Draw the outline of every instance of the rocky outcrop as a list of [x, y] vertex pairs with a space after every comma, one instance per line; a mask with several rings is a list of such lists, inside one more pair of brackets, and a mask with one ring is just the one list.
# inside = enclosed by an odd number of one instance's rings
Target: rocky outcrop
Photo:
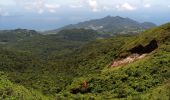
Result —
[[129, 50], [132, 54], [135, 53], [140, 54], [149, 53], [153, 51], [158, 48], [158, 45], [156, 40], [152, 40], [148, 45], [144, 46], [140, 45], [136, 46], [133, 48]]

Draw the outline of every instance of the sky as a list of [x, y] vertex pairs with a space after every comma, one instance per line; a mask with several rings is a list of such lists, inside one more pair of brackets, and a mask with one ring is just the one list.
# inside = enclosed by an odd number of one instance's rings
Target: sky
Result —
[[70, 24], [74, 24], [80, 22], [82, 22], [88, 20], [101, 18], [109, 15], [111, 16], [115, 16], [128, 17], [132, 19], [136, 20], [140, 22], [144, 22], [147, 21], [155, 23], [158, 25], [170, 22], [170, 0], [0, 0], [0, 30], [9, 29], [22, 28], [40, 30], [47, 30], [54, 29]]

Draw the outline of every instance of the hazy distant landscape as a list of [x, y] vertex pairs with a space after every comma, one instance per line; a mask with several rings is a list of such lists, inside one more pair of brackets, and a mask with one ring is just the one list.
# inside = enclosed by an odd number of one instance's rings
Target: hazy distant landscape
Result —
[[166, 0], [138, 0], [140, 1], [132, 0], [69, 0], [71, 1], [64, 0], [60, 1], [52, 0], [1, 0], [0, 3], [0, 100], [170, 100], [170, 15], [170, 1]]

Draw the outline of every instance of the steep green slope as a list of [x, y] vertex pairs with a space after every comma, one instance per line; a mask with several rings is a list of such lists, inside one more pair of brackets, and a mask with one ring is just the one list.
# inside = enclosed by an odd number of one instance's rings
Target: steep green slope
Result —
[[[121, 99], [125, 98], [132, 99], [138, 98], [138, 100], [142, 100], [142, 98], [145, 98], [155, 100], [154, 98], [159, 98], [160, 95], [162, 95], [161, 100], [169, 100], [170, 96], [169, 94], [170, 88], [168, 84], [169, 84], [170, 72], [170, 62], [169, 64], [170, 58], [170, 53], [168, 52], [163, 52], [159, 53], [155, 53], [155, 54], [140, 61], [138, 61], [134, 63], [114, 69], [109, 69], [105, 70], [100, 74], [96, 76], [85, 77], [75, 80], [69, 87], [68, 85], [67, 96], [66, 98], [86, 98], [105, 99]], [[167, 87], [167, 91], [166, 89], [163, 95], [163, 93], [157, 96], [158, 95], [151, 95], [150, 91], [159, 92], [159, 90], [155, 91], [154, 90], [154, 89], [160, 87], [158, 86], [163, 86], [162, 89], [165, 85]], [[78, 93], [74, 94], [69, 93], [73, 91], [73, 89], [80, 89]], [[86, 81], [88, 85], [88, 87], [82, 87], [81, 84], [85, 81]]]
[[[75, 79], [73, 83], [66, 88], [68, 89], [64, 91], [64, 94], [58, 95], [58, 98], [65, 98], [84, 99], [82, 98], [91, 99], [102, 99], [100, 100], [107, 99], [116, 99], [141, 100], [146, 99], [153, 100], [158, 99], [165, 100], [169, 100], [170, 98], [170, 88], [169, 84], [170, 78], [170, 47], [169, 49], [170, 43], [170, 25], [169, 23], [162, 26], [147, 31], [141, 34], [135, 38], [128, 42], [120, 49], [121, 53], [124, 52], [129, 52], [129, 50], [137, 46], [138, 45], [145, 45], [147, 44], [154, 39], [156, 40], [158, 44], [158, 49], [154, 50], [144, 58], [133, 63], [121, 66], [122, 67], [114, 68], [104, 68], [101, 72], [101, 73], [89, 76], [83, 76], [85, 77]], [[119, 51], [117, 51], [117, 52], [119, 56]]]
[[170, 35], [170, 30], [169, 26], [170, 28], [170, 23], [168, 23], [159, 27], [154, 28], [146, 31], [140, 34], [133, 39], [129, 42], [123, 46], [121, 52], [124, 52], [125, 54], [125, 51], [129, 53], [131, 52], [127, 51], [136, 46], [143, 45], [141, 46], [146, 46], [146, 45], [153, 40], [155, 40], [161, 49], [162, 46], [165, 47], [164, 45], [169, 46], [165, 48], [168, 48], [169, 47]]
[[14, 84], [10, 81], [8, 80], [6, 75], [2, 72], [0, 72], [0, 99], [3, 100], [50, 100], [50, 98], [48, 97], [43, 96], [40, 92], [33, 90], [29, 90], [26, 88], [22, 86], [15, 84]]

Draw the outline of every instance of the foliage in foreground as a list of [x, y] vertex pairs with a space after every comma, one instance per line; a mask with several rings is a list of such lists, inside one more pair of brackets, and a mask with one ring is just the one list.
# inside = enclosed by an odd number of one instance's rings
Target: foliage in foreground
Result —
[[20, 85], [14, 84], [10, 81], [8, 80], [6, 75], [4, 74], [6, 73], [0, 72], [0, 100], [49, 100], [50, 98], [43, 96], [40, 92], [33, 90], [29, 90], [24, 87]]

